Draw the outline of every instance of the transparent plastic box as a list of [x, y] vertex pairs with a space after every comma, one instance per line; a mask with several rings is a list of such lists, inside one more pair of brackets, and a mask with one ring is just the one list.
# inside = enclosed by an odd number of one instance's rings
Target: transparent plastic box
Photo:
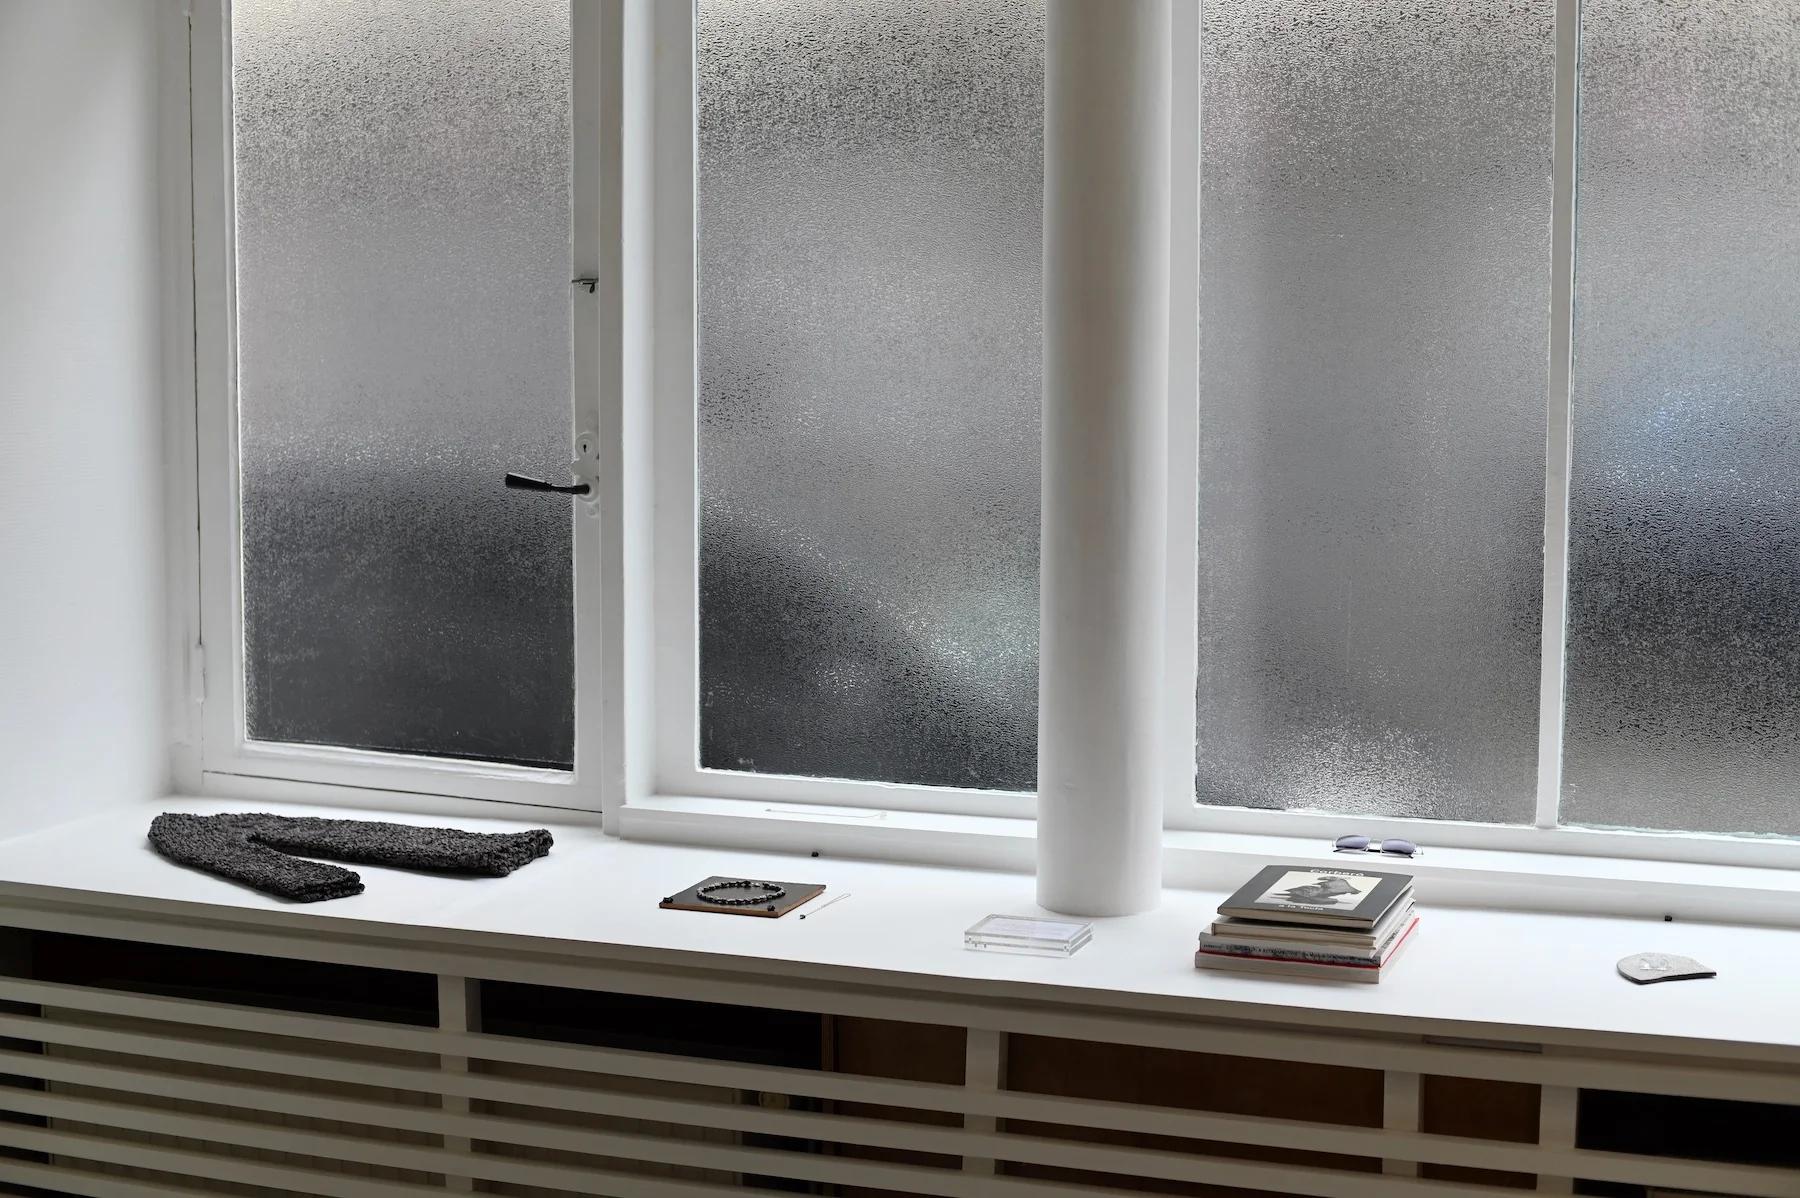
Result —
[[965, 947], [971, 950], [1057, 957], [1071, 956], [1092, 938], [1092, 925], [1087, 922], [1040, 917], [988, 915], [964, 933]]

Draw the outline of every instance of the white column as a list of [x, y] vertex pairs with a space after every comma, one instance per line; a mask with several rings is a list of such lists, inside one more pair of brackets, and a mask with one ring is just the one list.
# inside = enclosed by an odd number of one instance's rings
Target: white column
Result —
[[1153, 908], [1159, 900], [1162, 802], [1159, 721], [1165, 560], [1170, 146], [1170, 0], [1049, 0], [1047, 28], [1044, 245], [1044, 400], [1043, 404], [1038, 869], [1038, 902], [1051, 910], [1080, 915], [1124, 914]]

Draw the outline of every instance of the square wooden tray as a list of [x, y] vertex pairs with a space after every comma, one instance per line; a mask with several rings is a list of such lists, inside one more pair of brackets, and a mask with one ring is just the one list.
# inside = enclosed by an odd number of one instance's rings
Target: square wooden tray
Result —
[[[823, 884], [788, 882], [770, 879], [747, 879], [712, 875], [662, 900], [658, 905], [664, 909], [738, 915], [766, 918], [778, 918], [815, 898], [827, 888]], [[786, 890], [784, 895], [765, 904], [735, 906], [708, 902], [697, 894], [701, 888], [721, 882], [745, 880], [769, 882]]]

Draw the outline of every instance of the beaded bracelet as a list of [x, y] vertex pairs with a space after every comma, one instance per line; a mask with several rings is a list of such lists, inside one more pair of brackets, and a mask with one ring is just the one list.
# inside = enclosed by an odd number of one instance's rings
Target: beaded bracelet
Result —
[[[785, 897], [787, 892], [784, 888], [773, 883], [749, 880], [724, 880], [698, 888], [694, 896], [700, 901], [723, 906], [746, 906], [770, 903]], [[714, 892], [738, 888], [759, 890], [763, 892], [749, 897], [733, 898], [712, 898]]]

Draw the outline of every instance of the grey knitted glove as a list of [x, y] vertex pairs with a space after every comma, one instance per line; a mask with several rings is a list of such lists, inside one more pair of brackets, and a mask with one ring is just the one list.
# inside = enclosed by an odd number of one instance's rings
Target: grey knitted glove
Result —
[[358, 894], [365, 888], [357, 872], [288, 854], [404, 868], [500, 877], [548, 853], [554, 840], [547, 829], [517, 833], [480, 833], [370, 821], [246, 813], [207, 816], [165, 813], [153, 819], [148, 836], [152, 847], [167, 859], [245, 884], [264, 893], [305, 903]]

